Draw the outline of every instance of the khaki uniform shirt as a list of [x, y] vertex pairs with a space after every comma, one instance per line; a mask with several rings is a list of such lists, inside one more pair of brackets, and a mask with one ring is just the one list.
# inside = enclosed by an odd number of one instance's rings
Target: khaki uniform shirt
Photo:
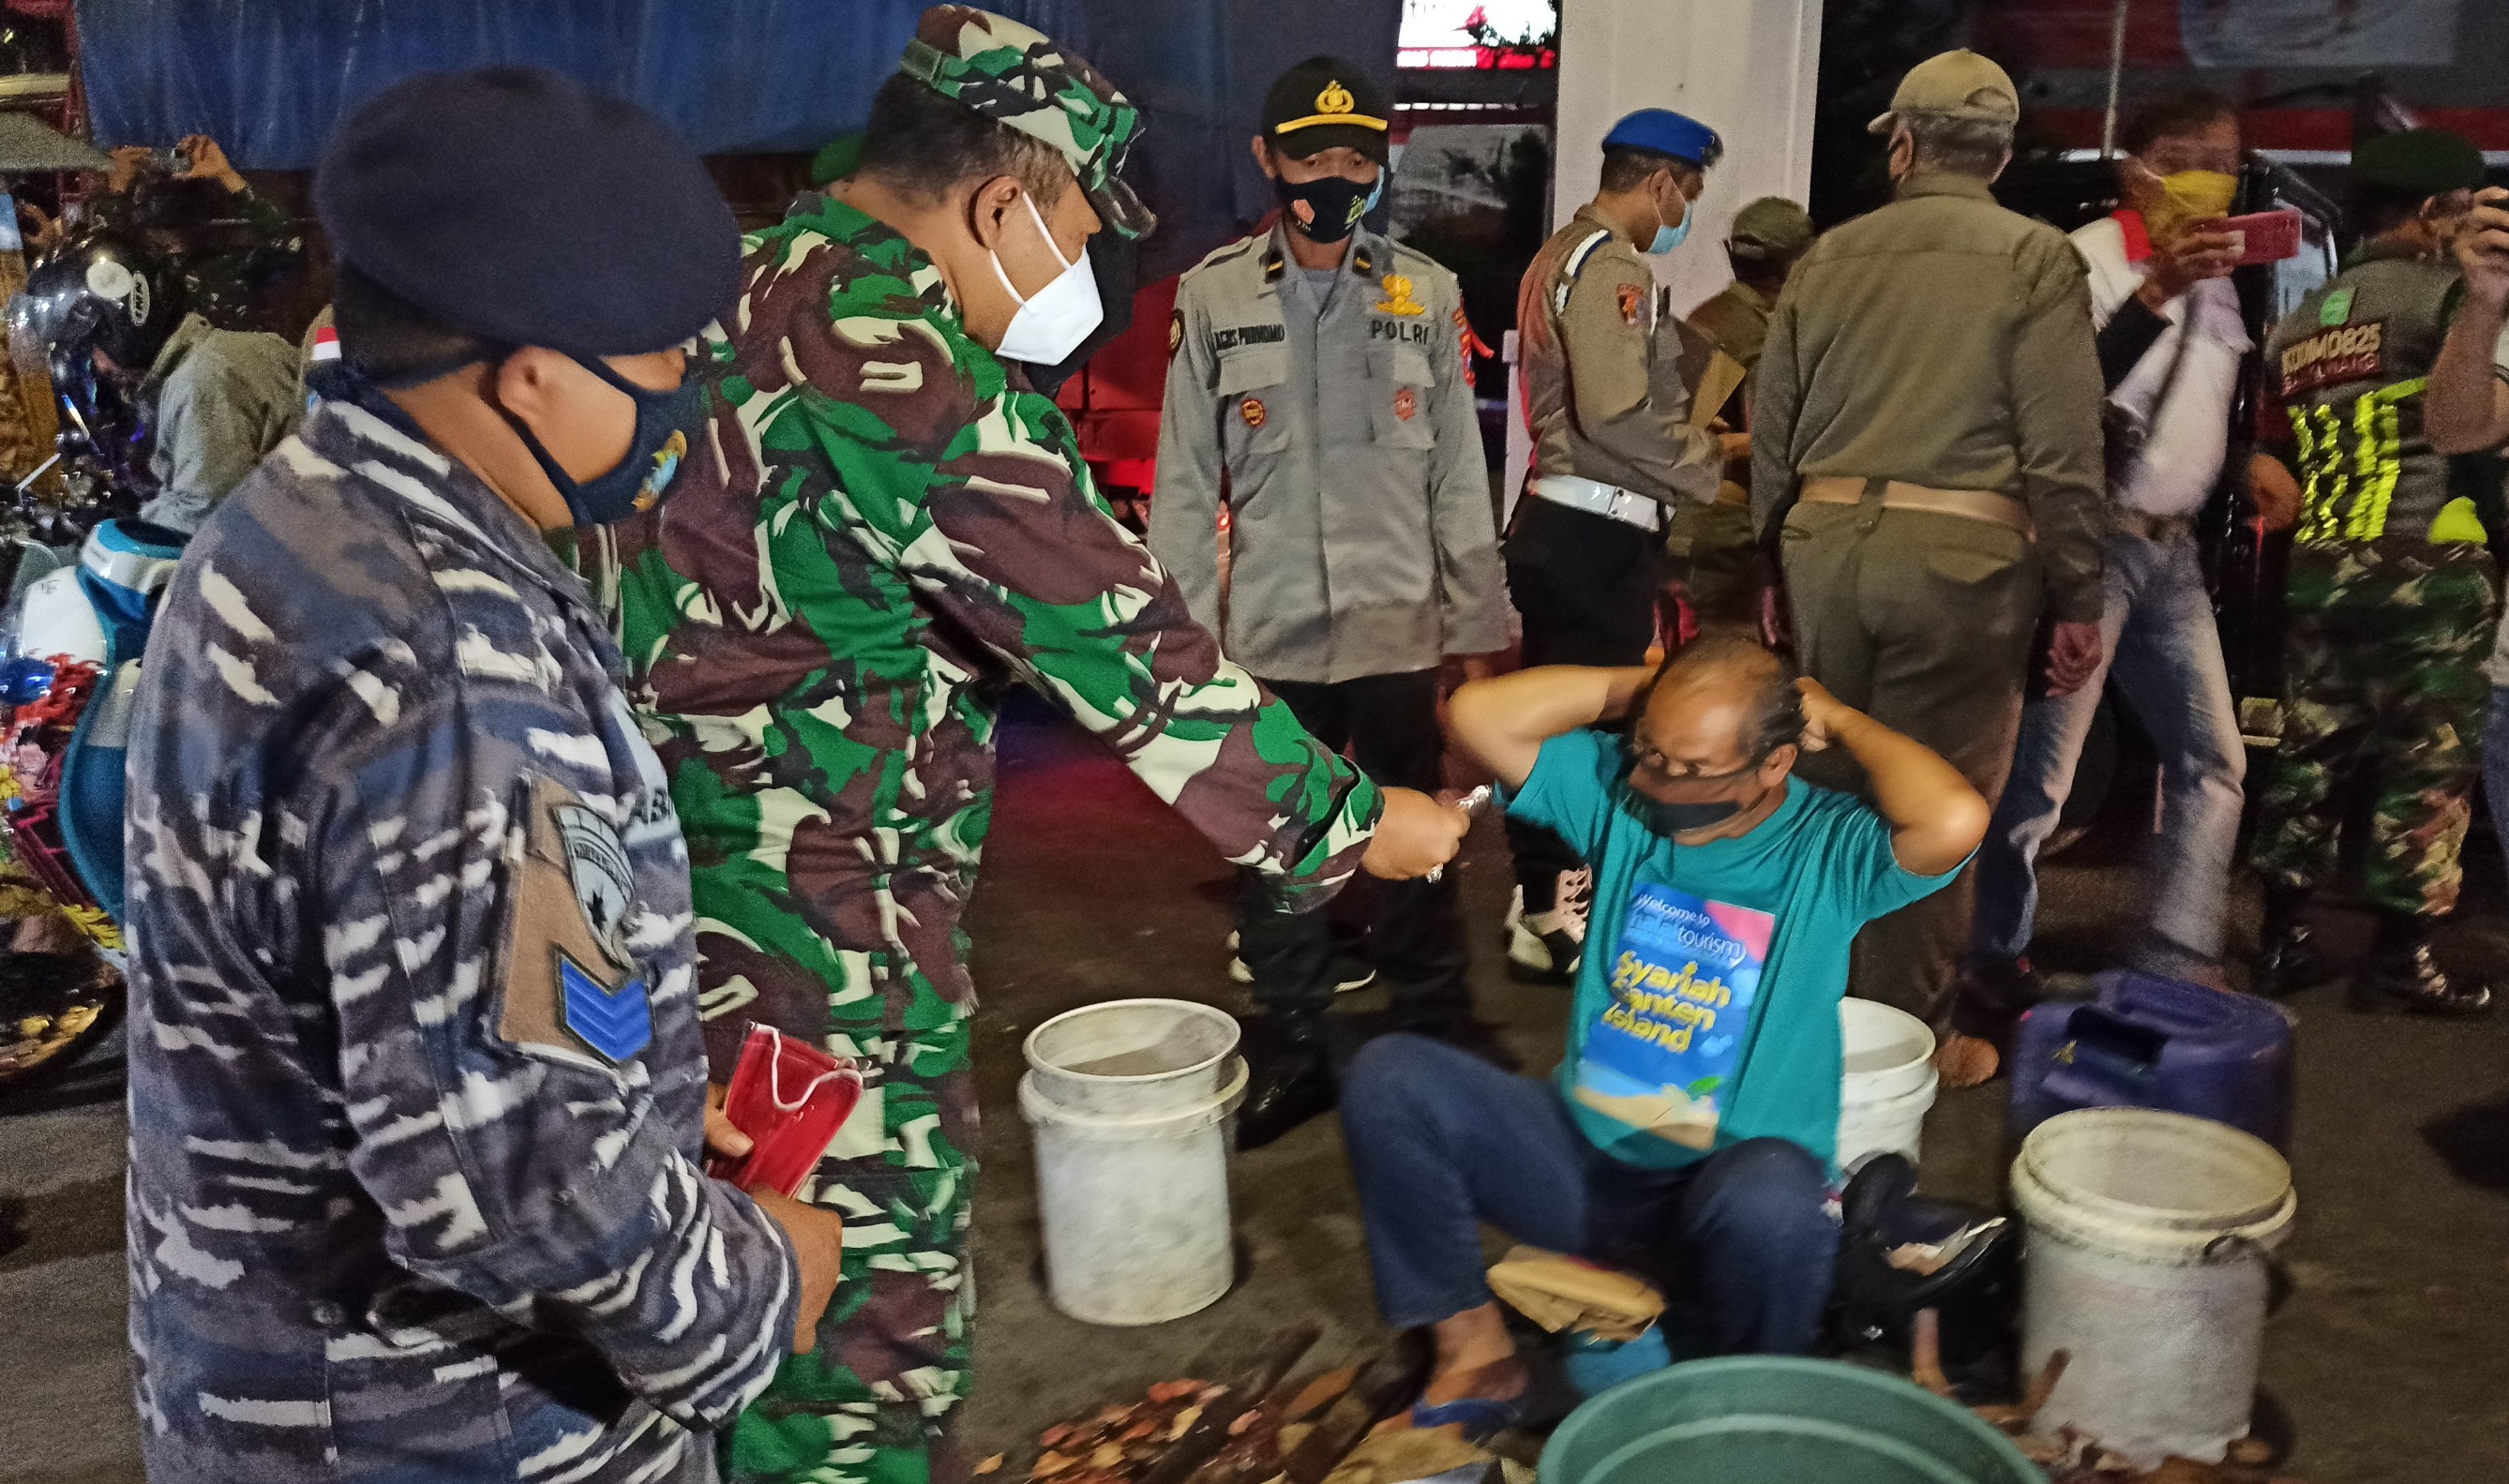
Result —
[[1690, 403], [1679, 377], [1658, 362], [1679, 352], [1675, 337], [1657, 335], [1660, 309], [1655, 280], [1642, 255], [1587, 207], [1545, 243], [1523, 277], [1518, 305], [1519, 367], [1534, 441], [1533, 475], [1572, 475], [1610, 484], [1668, 503], [1714, 498], [1721, 468], [1721, 445], [1713, 434], [1692, 424]]
[[1766, 341], [1773, 308], [1753, 289], [1739, 279], [1694, 309], [1689, 317], [1691, 327], [1704, 333], [1747, 372], [1757, 364]]
[[2104, 525], [2101, 408], [2103, 397], [2083, 266], [2064, 234], [1997, 205], [1984, 182], [1961, 175], [1923, 171], [1902, 184], [1895, 203], [1824, 235], [1797, 268], [1775, 313], [1754, 380], [1752, 510], [1758, 531], [1792, 502], [1801, 478], [1835, 475], [1892, 479], [1934, 488], [2000, 492], [2026, 501], [2035, 525], [2049, 614], [2060, 620], [2095, 620], [2101, 611], [2099, 543]]
[[[1358, 232], [1320, 310], [1284, 297], [1308, 292], [1278, 230], [1219, 248], [1182, 278], [1176, 311], [1148, 541], [1200, 622], [1219, 633], [1227, 655], [1265, 680], [1323, 683], [1433, 669], [1447, 655], [1500, 650], [1510, 640], [1488, 471], [1469, 381], [1459, 288], [1452, 275], [1425, 255], [1371, 232]], [[1232, 512], [1228, 570], [1222, 582], [1216, 520], [1223, 497]]]

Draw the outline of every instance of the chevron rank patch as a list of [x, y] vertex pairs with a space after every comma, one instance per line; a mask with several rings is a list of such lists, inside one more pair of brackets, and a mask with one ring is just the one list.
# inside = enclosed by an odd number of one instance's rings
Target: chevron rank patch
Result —
[[562, 949], [553, 948], [553, 970], [560, 991], [560, 1011], [566, 1029], [583, 1044], [614, 1064], [630, 1061], [650, 1046], [653, 1038], [650, 1000], [641, 976], [614, 984], [594, 976]]

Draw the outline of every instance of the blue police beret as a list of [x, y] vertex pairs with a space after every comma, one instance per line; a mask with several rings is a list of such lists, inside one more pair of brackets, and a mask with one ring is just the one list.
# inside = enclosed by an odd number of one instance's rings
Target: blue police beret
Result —
[[1618, 122], [1602, 141], [1605, 149], [1623, 146], [1649, 150], [1690, 163], [1704, 169], [1718, 164], [1724, 150], [1721, 138], [1714, 130], [1679, 113], [1662, 109], [1644, 109], [1630, 113]]
[[634, 354], [664, 349], [691, 338], [737, 297], [741, 243], [735, 219], [696, 152], [660, 119], [631, 103], [594, 93], [563, 76], [533, 68], [498, 67], [409, 77], [367, 99], [337, 128], [317, 167], [313, 200], [339, 260], [450, 327], [505, 344], [538, 346], [578, 355]]

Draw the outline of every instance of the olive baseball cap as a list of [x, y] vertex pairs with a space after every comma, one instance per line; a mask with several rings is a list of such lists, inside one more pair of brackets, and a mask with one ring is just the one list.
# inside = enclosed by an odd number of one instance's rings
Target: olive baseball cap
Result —
[[1261, 121], [1263, 134], [1283, 155], [1303, 160], [1334, 147], [1347, 147], [1381, 165], [1388, 163], [1391, 100], [1387, 92], [1355, 63], [1329, 56], [1317, 56], [1292, 66], [1275, 82], [1266, 98]]
[[1782, 197], [1767, 197], [1749, 203], [1736, 216], [1728, 240], [1734, 248], [1759, 258], [1784, 258], [1808, 249], [1816, 238], [1815, 226], [1805, 207]]
[[1144, 127], [1140, 109], [1089, 63], [1025, 23], [968, 6], [941, 5], [925, 10], [900, 62], [902, 70], [955, 100], [1055, 147], [1065, 157], [1105, 225], [1129, 240], [1143, 237], [1155, 227], [1155, 217], [1120, 175], [1126, 154]]
[[1889, 133], [1898, 114], [1921, 113], [2011, 127], [2019, 118], [2018, 93], [2005, 70], [1990, 58], [1966, 49], [1942, 53], [1917, 65], [1905, 75], [1891, 98], [1891, 110], [1871, 121], [1868, 131], [1879, 134]]

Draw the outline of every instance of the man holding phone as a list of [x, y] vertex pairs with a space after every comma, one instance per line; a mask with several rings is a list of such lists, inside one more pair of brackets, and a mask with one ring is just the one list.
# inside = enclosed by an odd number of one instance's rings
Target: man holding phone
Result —
[[[2188, 91], [2150, 103], [2122, 130], [2121, 209], [2071, 235], [2088, 274], [2107, 403], [2110, 527], [2102, 545], [2101, 658], [2078, 689], [2027, 702], [2011, 773], [1980, 855], [1978, 899], [1962, 998], [1982, 1013], [2019, 1014], [2039, 997], [2026, 957], [2037, 901], [2036, 857], [2060, 818], [2106, 684], [2113, 677], [2160, 755], [2162, 826], [2148, 842], [2149, 925], [2142, 941], [2123, 946], [2128, 964], [2174, 977], [2217, 981], [2228, 880], [2243, 800], [2244, 749], [2195, 540], [2194, 521], [2217, 488], [2228, 453], [2231, 408], [2250, 340], [2229, 276], [2247, 244], [2221, 227], [2233, 200], [2243, 154], [2235, 105], [2211, 92]], [[2259, 455], [2247, 478], [2290, 484], [2282, 465]]]

